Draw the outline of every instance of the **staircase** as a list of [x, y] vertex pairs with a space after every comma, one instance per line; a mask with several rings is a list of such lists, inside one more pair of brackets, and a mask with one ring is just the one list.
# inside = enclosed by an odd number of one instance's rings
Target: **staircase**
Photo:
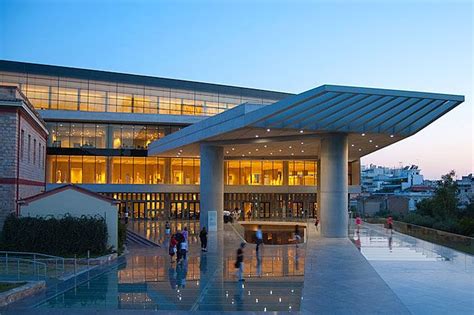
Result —
[[161, 247], [160, 245], [130, 230], [127, 230], [126, 240], [126, 244], [129, 245], [133, 245], [143, 247]]

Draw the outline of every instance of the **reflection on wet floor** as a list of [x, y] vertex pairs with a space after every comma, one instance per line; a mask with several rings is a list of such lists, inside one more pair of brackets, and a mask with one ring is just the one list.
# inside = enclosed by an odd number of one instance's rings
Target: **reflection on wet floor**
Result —
[[365, 228], [358, 231], [354, 229], [351, 233], [351, 239], [356, 246], [366, 258], [368, 261], [440, 261], [449, 259], [443, 256], [438, 253], [405, 241], [403, 241], [401, 237], [394, 235], [394, 233], [384, 229], [376, 230], [374, 228], [368, 229]]
[[350, 237], [354, 243], [376, 271], [406, 306], [412, 314], [474, 314], [474, 256], [396, 232], [391, 232], [379, 225], [366, 224], [358, 233], [351, 229]]
[[235, 253], [240, 239], [224, 238], [224, 248], [221, 256], [209, 253], [202, 253], [198, 243], [199, 223], [192, 221], [185, 222], [172, 222], [172, 232], [180, 230], [186, 225], [190, 234], [190, 255], [182, 264], [170, 263], [167, 248], [167, 238], [164, 234], [164, 224], [155, 222], [131, 222], [129, 228], [164, 246], [160, 248], [131, 247], [125, 264], [116, 269], [47, 301], [39, 306], [43, 308], [134, 309], [163, 310], [213, 310], [278, 311], [299, 310], [304, 274], [305, 249], [303, 245], [298, 248], [292, 245], [280, 246], [263, 246], [262, 254], [257, 259], [254, 245], [249, 245], [245, 250], [245, 282], [238, 282], [235, 273]]

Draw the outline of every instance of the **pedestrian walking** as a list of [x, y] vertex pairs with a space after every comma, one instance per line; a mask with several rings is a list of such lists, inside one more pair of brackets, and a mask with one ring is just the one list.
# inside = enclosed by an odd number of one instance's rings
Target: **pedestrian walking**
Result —
[[244, 267], [244, 249], [246, 244], [242, 242], [240, 245], [240, 246], [237, 251], [237, 255], [235, 265], [236, 270], [237, 268], [237, 277], [239, 282], [245, 281], [244, 277], [243, 279]]
[[319, 231], [319, 222], [320, 222], [318, 217], [316, 215], [315, 220], [315, 226], [317, 231]]
[[185, 226], [182, 232], [182, 234], [184, 238], [185, 241], [188, 242], [188, 230], [186, 226]]
[[181, 245], [184, 241], [184, 239], [183, 235], [179, 232], [177, 233], [176, 233], [174, 237], [175, 237], [177, 243], [176, 248], [177, 246], [177, 258], [176, 262], [179, 263], [181, 261], [182, 257]]
[[165, 233], [168, 237], [170, 234], [170, 225], [169, 221], [166, 221], [165, 226]]
[[362, 218], [361, 220], [360, 216], [357, 216], [355, 220], [356, 225], [357, 229], [357, 233], [359, 233], [361, 224], [362, 224]]
[[177, 251], [177, 241], [174, 236], [172, 236], [170, 241], [169, 248], [170, 263], [174, 263], [174, 262], [173, 258]]
[[201, 250], [203, 251], [207, 251], [207, 237], [208, 231], [207, 233], [206, 227], [203, 227], [199, 235], [201, 243]]
[[127, 210], [126, 210], [124, 214], [125, 218], [125, 223], [127, 226], [129, 219], [129, 214]]
[[295, 227], [294, 237], [296, 246], [297, 249], [299, 245], [298, 245], [301, 241], [301, 237], [299, 231], [299, 227], [297, 224]]
[[387, 227], [391, 234], [393, 233], [393, 219], [390, 215], [387, 219]]
[[186, 240], [184, 240], [184, 241], [180, 243], [180, 263], [181, 263], [185, 260], [186, 260], [188, 248], [188, 244]]
[[256, 251], [257, 257], [259, 254], [259, 249], [261, 244], [263, 244], [263, 237], [262, 226], [260, 225], [259, 224], [256, 233]]

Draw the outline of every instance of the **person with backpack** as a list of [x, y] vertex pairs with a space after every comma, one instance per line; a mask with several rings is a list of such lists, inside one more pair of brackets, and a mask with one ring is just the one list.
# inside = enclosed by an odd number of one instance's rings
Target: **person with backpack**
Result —
[[175, 234], [175, 238], [177, 242], [177, 258], [176, 262], [179, 263], [181, 261], [182, 257], [181, 245], [185, 240], [184, 241], [184, 236], [179, 232]]
[[205, 252], [207, 251], [207, 237], [208, 231], [207, 233], [206, 227], [203, 227], [199, 235], [201, 243], [201, 250]]

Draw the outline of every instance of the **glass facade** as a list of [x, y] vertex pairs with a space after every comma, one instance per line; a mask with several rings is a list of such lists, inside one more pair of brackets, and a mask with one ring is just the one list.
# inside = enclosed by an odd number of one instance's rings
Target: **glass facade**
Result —
[[50, 135], [48, 139], [48, 146], [58, 148], [91, 148], [124, 149], [146, 149], [150, 143], [180, 129], [180, 127], [167, 125], [158, 126], [136, 125], [98, 124], [59, 122], [50, 122], [46, 124]]
[[0, 72], [0, 84], [17, 85], [28, 98], [36, 109], [64, 110], [98, 112], [136, 113], [155, 114], [187, 115], [212, 116], [246, 102], [260, 104], [271, 104], [279, 99], [252, 98], [239, 95], [230, 95], [218, 93], [207, 93], [196, 90], [175, 89], [133, 84], [125, 84], [112, 82], [88, 80], [82, 80], [73, 78], [6, 72]]
[[[198, 185], [200, 178], [200, 160], [196, 158], [171, 158], [149, 157], [91, 156], [63, 155], [49, 155], [47, 166], [47, 183], [102, 184], [157, 184]], [[225, 162], [226, 185], [283, 185], [284, 172], [282, 167], [286, 162], [290, 166], [294, 164], [298, 171], [288, 171], [288, 181], [291, 185], [310, 186], [316, 185], [316, 161], [264, 161], [258, 160], [246, 161], [232, 160]]]

